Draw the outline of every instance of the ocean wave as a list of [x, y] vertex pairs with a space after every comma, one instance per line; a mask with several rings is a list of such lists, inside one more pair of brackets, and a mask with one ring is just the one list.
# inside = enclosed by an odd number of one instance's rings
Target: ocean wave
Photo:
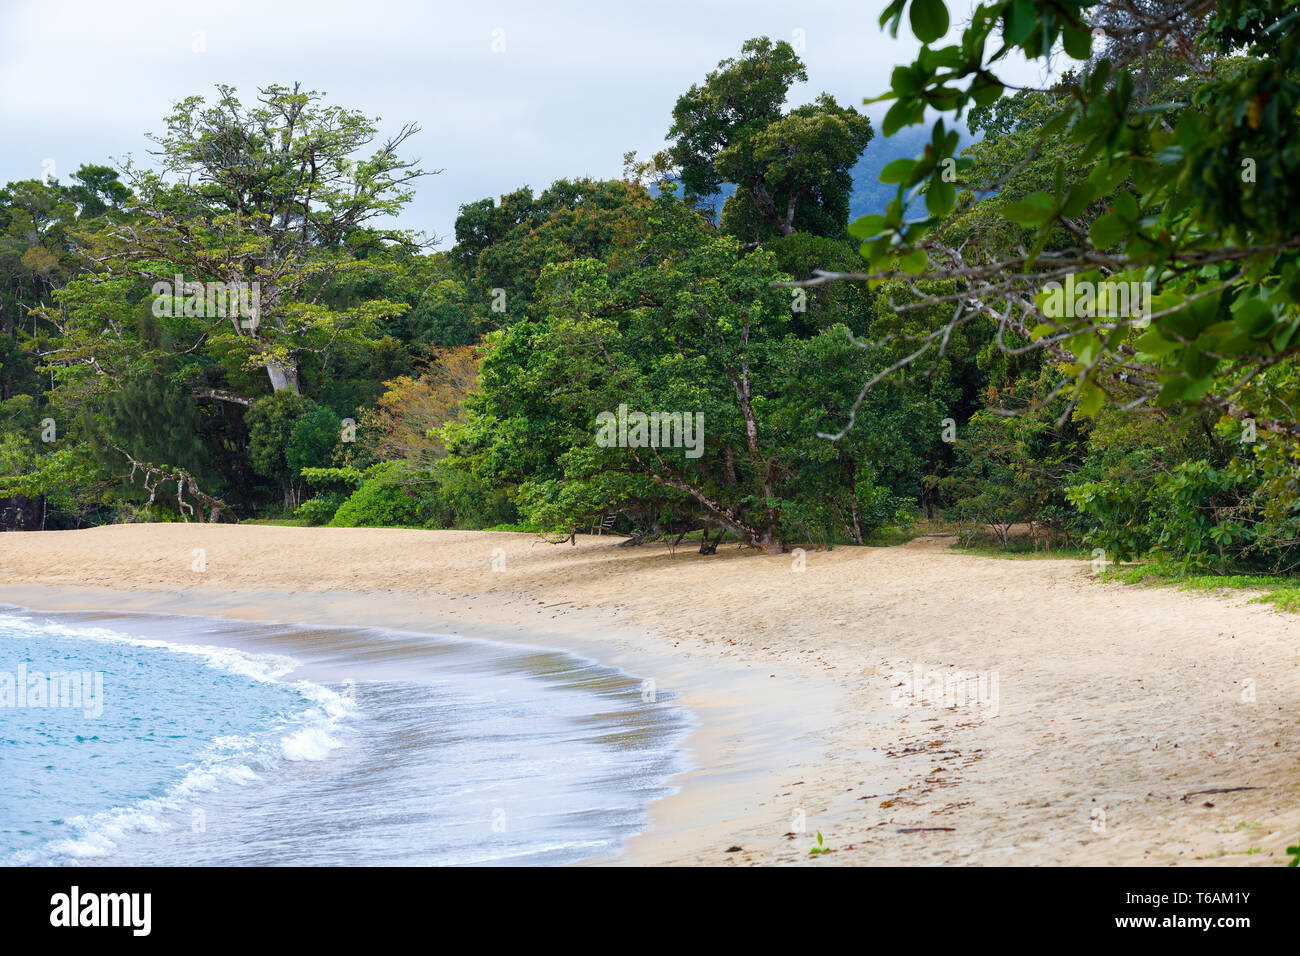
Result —
[[163, 795], [85, 815], [70, 816], [65, 822], [77, 835], [49, 841], [36, 851], [29, 849], [10, 854], [4, 865], [23, 865], [86, 861], [110, 856], [133, 833], [161, 833], [181, 825], [175, 818], [191, 810], [195, 796], [228, 787], [250, 785], [285, 761], [322, 761], [343, 744], [345, 723], [357, 715], [355, 703], [329, 687], [304, 680], [282, 681], [299, 663], [286, 655], [250, 652], [202, 644], [187, 644], [136, 636], [104, 627], [75, 626], [0, 612], [0, 627], [32, 637], [52, 636], [67, 639], [118, 644], [200, 657], [207, 667], [255, 682], [278, 684], [297, 693], [306, 706], [296, 713], [278, 715], [268, 727], [252, 734], [218, 736], [206, 744], [191, 762], [181, 767], [185, 775]]

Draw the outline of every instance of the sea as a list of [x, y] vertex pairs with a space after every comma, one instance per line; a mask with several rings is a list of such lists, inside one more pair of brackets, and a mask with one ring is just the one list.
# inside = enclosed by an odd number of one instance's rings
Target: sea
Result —
[[0, 605], [0, 865], [230, 866], [323, 865], [560, 865], [616, 856], [629, 838], [647, 829], [652, 802], [674, 792], [673, 778], [690, 766], [685, 743], [694, 719], [670, 691], [645, 678], [564, 652], [512, 643], [372, 628], [250, 622], [196, 616], [105, 612], [48, 613]]

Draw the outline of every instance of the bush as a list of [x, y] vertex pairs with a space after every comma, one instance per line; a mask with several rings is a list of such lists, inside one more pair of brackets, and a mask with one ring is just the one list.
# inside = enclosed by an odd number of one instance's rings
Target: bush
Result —
[[1239, 457], [1222, 468], [1203, 460], [1180, 463], [1140, 484], [1117, 476], [1076, 484], [1066, 491], [1072, 504], [1094, 522], [1087, 539], [1111, 553], [1118, 562], [1147, 553], [1184, 573], [1213, 570], [1222, 573], [1235, 566], [1248, 566], [1256, 551], [1259, 531], [1259, 504], [1255, 501], [1259, 478], [1251, 460]]
[[451, 509], [438, 498], [438, 481], [432, 476], [414, 471], [403, 462], [387, 462], [369, 468], [360, 486], [339, 506], [330, 523], [333, 527], [405, 527], [449, 527]]
[[329, 523], [333, 518], [345, 499], [340, 494], [331, 494], [307, 499], [294, 513], [295, 517], [305, 520], [308, 525], [317, 526]]

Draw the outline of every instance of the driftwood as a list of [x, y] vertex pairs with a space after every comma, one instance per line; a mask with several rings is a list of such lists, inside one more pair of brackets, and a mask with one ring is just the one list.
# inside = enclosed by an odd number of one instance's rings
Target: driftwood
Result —
[[131, 472], [127, 477], [127, 481], [133, 481], [138, 471], [143, 475], [143, 487], [149, 494], [148, 504], [154, 504], [158, 491], [163, 484], [173, 482], [176, 486], [176, 498], [179, 512], [183, 520], [188, 522], [190, 516], [195, 516], [199, 522], [203, 521], [201, 512], [197, 511], [194, 504], [184, 498], [188, 492], [191, 499], [207, 508], [209, 512], [208, 521], [215, 523], [223, 520], [238, 524], [238, 518], [226, 503], [203, 492], [192, 475], [182, 469], [169, 469], [139, 461], [122, 448], [113, 445], [114, 450], [123, 455], [131, 465]]
[[1261, 789], [1260, 787], [1246, 786], [1247, 787], [1216, 788], [1192, 792], [1185, 794], [1182, 798], [1183, 803], [1189, 802], [1189, 798], [1194, 796], [1201, 795], [1220, 794]]

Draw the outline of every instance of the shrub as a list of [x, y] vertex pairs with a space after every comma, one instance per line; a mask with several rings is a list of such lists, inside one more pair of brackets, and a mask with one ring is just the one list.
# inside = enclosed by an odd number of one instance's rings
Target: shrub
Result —
[[441, 483], [437, 475], [412, 469], [406, 462], [386, 462], [368, 468], [360, 485], [338, 508], [330, 522], [335, 527], [449, 527], [453, 525], [454, 511], [441, 495]]
[[294, 513], [295, 517], [303, 519], [310, 525], [317, 526], [329, 523], [333, 518], [345, 499], [337, 493], [315, 497], [303, 502]]

